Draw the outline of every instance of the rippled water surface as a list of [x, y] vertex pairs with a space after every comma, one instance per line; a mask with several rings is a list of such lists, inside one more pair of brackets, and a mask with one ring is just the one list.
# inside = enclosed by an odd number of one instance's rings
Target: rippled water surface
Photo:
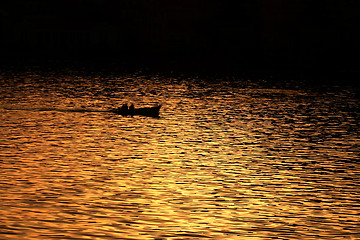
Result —
[[[360, 188], [359, 91], [345, 87], [299, 88], [268, 88], [245, 81], [212, 80], [184, 77], [166, 77], [136, 74], [106, 76], [73, 74], [55, 75], [29, 72], [20, 74], [2, 74], [0, 80], [0, 239], [239, 239], [360, 239]], [[162, 103], [160, 118], [135, 117], [123, 117], [107, 111], [126, 102], [134, 102], [136, 106], [151, 106]]]

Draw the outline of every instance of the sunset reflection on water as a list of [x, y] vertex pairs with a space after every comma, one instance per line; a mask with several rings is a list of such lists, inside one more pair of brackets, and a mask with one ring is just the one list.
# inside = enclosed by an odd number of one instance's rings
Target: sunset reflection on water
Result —
[[[38, 76], [11, 80], [2, 77], [0, 127], [0, 238], [11, 239], [203, 239], [356, 239], [360, 237], [358, 226], [360, 173], [359, 162], [359, 115], [352, 109], [359, 104], [349, 89], [332, 89], [325, 93], [312, 90], [265, 89], [232, 82], [208, 82], [198, 79], [183, 79], [136, 75], [123, 77], [96, 78], [66, 77], [51, 78]], [[123, 117], [105, 111], [124, 102], [134, 102], [137, 106], [163, 104], [159, 118]]]

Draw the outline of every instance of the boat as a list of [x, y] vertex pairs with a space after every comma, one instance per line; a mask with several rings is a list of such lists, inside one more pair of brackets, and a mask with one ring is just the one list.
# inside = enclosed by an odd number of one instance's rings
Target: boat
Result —
[[111, 112], [121, 115], [126, 116], [132, 116], [137, 115], [141, 116], [154, 117], [159, 117], [159, 113], [161, 106], [162, 105], [158, 105], [158, 106], [151, 107], [135, 108], [131, 109], [120, 107], [116, 109], [111, 110]]

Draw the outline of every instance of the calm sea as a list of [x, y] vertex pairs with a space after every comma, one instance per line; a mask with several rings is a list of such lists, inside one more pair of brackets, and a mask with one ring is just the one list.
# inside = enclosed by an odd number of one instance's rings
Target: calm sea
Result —
[[[343, 86], [328, 86], [306, 87], [294, 84], [290, 87], [271, 87], [244, 79], [208, 79], [199, 77], [148, 75], [142, 73], [102, 75], [98, 74], [22, 72], [0, 74], [0, 239], [12, 240], [29, 239], [252, 239], [360, 239], [360, 163], [359, 90]], [[136, 107], [162, 105], [159, 118], [119, 116], [108, 111], [125, 103], [134, 103]]]

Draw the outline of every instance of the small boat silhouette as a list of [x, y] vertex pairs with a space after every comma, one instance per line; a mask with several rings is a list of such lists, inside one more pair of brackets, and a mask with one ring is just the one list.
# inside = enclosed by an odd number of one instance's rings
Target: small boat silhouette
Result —
[[156, 106], [152, 107], [135, 108], [129, 107], [131, 108], [124, 107], [124, 104], [123, 106], [115, 109], [111, 110], [111, 112], [125, 116], [129, 116], [137, 115], [151, 117], [159, 117], [159, 110], [160, 112], [161, 105]]

